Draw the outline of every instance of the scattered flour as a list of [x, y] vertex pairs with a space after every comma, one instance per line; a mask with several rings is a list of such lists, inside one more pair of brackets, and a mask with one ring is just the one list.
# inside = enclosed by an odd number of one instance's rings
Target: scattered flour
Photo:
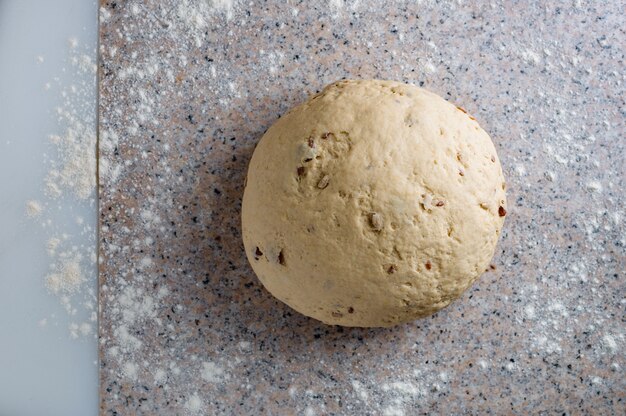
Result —
[[592, 192], [593, 193], [598, 193], [602, 192], [602, 184], [598, 181], [589, 181], [586, 186], [588, 191]]
[[189, 411], [193, 413], [196, 413], [202, 410], [203, 406], [203, 403], [197, 393], [193, 393], [187, 402], [185, 407]]
[[208, 382], [212, 383], [216, 383], [221, 381], [225, 378], [225, 374], [224, 370], [213, 362], [204, 362], [202, 364], [201, 375], [202, 379]]
[[[78, 38], [73, 37], [68, 40], [69, 55], [67, 59], [68, 65], [63, 71], [71, 75], [66, 82], [55, 76], [52, 81], [45, 83], [44, 90], [58, 92], [61, 103], [54, 110], [60, 132], [51, 134], [47, 138], [52, 150], [45, 156], [44, 163], [47, 173], [44, 179], [43, 192], [46, 198], [44, 202], [32, 200], [26, 202], [26, 215], [32, 218], [44, 216], [42, 226], [49, 234], [45, 248], [50, 259], [49, 270], [43, 280], [50, 293], [57, 296], [60, 304], [74, 321], [68, 324], [69, 336], [75, 338], [95, 336], [94, 325], [97, 319], [95, 287], [96, 233], [94, 225], [85, 222], [83, 218], [72, 213], [73, 208], [94, 207], [96, 182], [96, 77], [95, 50], [79, 48]], [[56, 207], [62, 215], [51, 216]], [[49, 318], [44, 318], [41, 322], [47, 323]], [[38, 62], [43, 62], [43, 57], [38, 57]], [[76, 232], [76, 225], [80, 226], [80, 230]], [[82, 318], [82, 322], [75, 321]]]
[[602, 339], [602, 342], [604, 346], [611, 354], [615, 354], [616, 353], [618, 349], [618, 345], [614, 337], [610, 334], [606, 334]]
[[185, 30], [191, 31], [196, 46], [202, 45], [206, 30], [209, 25], [211, 15], [218, 13], [224, 13], [228, 20], [233, 19], [235, 0], [181, 0], [174, 9], [165, 12], [159, 16], [155, 16], [161, 23], [165, 27], [169, 27], [180, 22]]
[[392, 405], [385, 407], [383, 410], [383, 416], [404, 416], [405, 414], [404, 410], [397, 406]]
[[145, 257], [141, 259], [140, 263], [140, 267], [143, 268], [147, 268], [151, 266], [152, 264], [153, 263], [151, 258], [149, 257]]
[[398, 381], [387, 384], [383, 384], [383, 390], [386, 391], [392, 390], [403, 395], [416, 396], [420, 393], [417, 387], [411, 383], [407, 382], [402, 382]]
[[364, 385], [360, 382], [355, 380], [352, 380], [351, 384], [358, 397], [362, 400], [366, 401], [367, 400], [369, 396], [367, 390]]
[[73, 258], [71, 259], [63, 259], [55, 272], [46, 276], [46, 285], [49, 290], [55, 294], [63, 293], [68, 294], [74, 293], [78, 290], [85, 279], [81, 270], [80, 263], [80, 258]]
[[154, 382], [158, 384], [164, 382], [166, 379], [166, 371], [160, 368], [155, 371], [153, 376], [154, 378]]
[[26, 203], [26, 212], [27, 216], [32, 218], [37, 217], [41, 215], [43, 209], [40, 202], [35, 200], [31, 200]]
[[130, 362], [126, 362], [122, 367], [122, 371], [125, 376], [132, 380], [133, 380], [137, 379], [138, 373], [138, 369], [137, 364]]
[[77, 339], [81, 336], [85, 337], [86, 336], [90, 335], [92, 332], [92, 326], [88, 323], [85, 322], [81, 324], [74, 323], [70, 323], [69, 327], [70, 331], [70, 337], [73, 339]]
[[523, 51], [522, 50], [521, 55], [522, 59], [527, 63], [533, 65], [537, 65], [539, 64], [541, 59], [539, 55], [535, 52], [529, 49], [527, 49]]
[[61, 136], [51, 136], [55, 138], [50, 140], [57, 146], [59, 160], [49, 172], [46, 178], [46, 185], [47, 195], [53, 198], [61, 197], [65, 191], [71, 193], [80, 200], [85, 200], [93, 196], [96, 183], [96, 141], [95, 126], [92, 121], [88, 124], [67, 109], [58, 109], [59, 118], [68, 122], [68, 126], [65, 134]]
[[46, 246], [48, 255], [52, 257], [55, 256], [57, 247], [58, 247], [61, 242], [61, 240], [53, 237], [49, 239]]
[[328, 4], [330, 9], [335, 12], [337, 12], [343, 9], [344, 5], [344, 0], [329, 0]]

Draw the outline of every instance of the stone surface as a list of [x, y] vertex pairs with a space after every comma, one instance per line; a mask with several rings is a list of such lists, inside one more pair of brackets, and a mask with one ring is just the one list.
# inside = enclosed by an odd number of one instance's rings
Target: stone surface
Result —
[[[626, 413], [625, 346], [624, 107], [624, 21], [619, 3], [549, 2], [437, 3], [433, 2], [319, 1], [200, 2], [166, 1], [100, 3], [100, 181], [100, 406], [102, 414], [331, 414], [512, 413], [621, 414]], [[280, 115], [328, 83], [344, 77], [395, 79], [420, 85], [467, 109], [493, 137], [507, 178], [509, 210], [492, 269], [485, 273], [461, 299], [432, 317], [390, 329], [373, 330], [332, 327], [300, 315], [270, 296], [257, 281], [245, 259], [240, 232], [240, 203], [247, 164], [257, 140]]]

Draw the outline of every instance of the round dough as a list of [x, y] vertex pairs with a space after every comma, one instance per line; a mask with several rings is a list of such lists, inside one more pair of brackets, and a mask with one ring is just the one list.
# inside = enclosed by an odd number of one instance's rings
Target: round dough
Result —
[[273, 295], [299, 312], [329, 324], [364, 327], [390, 326], [432, 314], [460, 296], [488, 266], [493, 255], [506, 213], [505, 185], [501, 167], [491, 139], [474, 118], [437, 95], [417, 87], [392, 81], [363, 80], [336, 82], [282, 117], [266, 132], [255, 150], [249, 166], [242, 208], [243, 239], [247, 256], [260, 281]]

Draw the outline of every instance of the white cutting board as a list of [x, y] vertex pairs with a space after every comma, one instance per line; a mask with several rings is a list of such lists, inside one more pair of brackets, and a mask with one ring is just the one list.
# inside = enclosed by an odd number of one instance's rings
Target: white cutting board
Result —
[[[69, 316], [57, 296], [49, 293], [44, 284], [44, 279], [50, 268], [51, 258], [46, 251], [46, 243], [51, 236], [66, 232], [72, 244], [94, 246], [97, 214], [96, 205], [66, 197], [47, 204], [43, 190], [43, 183], [47, 170], [44, 164], [44, 153], [54, 157], [47, 135], [64, 132], [53, 109], [61, 104], [60, 87], [77, 81], [75, 71], [71, 71], [67, 61], [69, 53], [68, 39], [75, 37], [83, 48], [88, 45], [95, 49], [97, 34], [97, 4], [93, 2], [61, 0], [52, 2], [46, 1], [0, 0], [0, 415], [97, 415], [98, 382], [96, 324], [92, 322], [92, 334], [73, 339], [68, 328], [71, 322], [82, 322], [86, 320], [84, 307], [78, 307], [76, 316]], [[38, 219], [27, 218], [25, 207], [28, 200], [39, 200], [45, 207]], [[96, 291], [96, 266], [93, 260], [85, 270], [86, 286]], [[78, 217], [85, 219], [82, 225], [75, 224]], [[85, 233], [80, 231], [86, 228], [92, 231]], [[50, 225], [43, 225], [49, 219]]]

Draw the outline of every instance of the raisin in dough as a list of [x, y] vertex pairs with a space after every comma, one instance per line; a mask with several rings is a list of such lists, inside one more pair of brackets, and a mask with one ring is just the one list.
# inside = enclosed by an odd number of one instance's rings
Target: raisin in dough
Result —
[[265, 287], [276, 297], [301, 313], [329, 324], [363, 327], [385, 327], [427, 316], [445, 307], [462, 294], [488, 266], [493, 255], [506, 213], [505, 184], [499, 160], [490, 137], [469, 114], [438, 96], [421, 88], [392, 81], [363, 80], [336, 82], [281, 117], [264, 135], [255, 150], [249, 166], [242, 207], [242, 229], [246, 254], [255, 272]]

